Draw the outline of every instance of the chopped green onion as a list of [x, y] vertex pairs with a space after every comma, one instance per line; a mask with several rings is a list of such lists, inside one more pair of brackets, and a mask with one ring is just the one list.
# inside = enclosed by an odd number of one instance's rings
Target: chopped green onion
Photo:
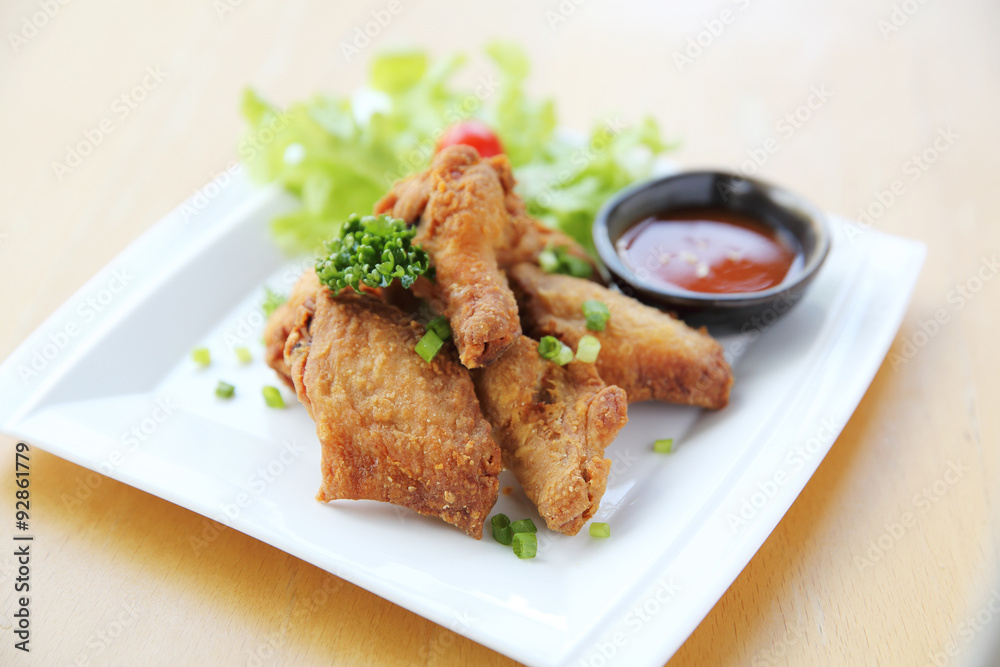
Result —
[[537, 533], [537, 528], [531, 519], [523, 519], [511, 523], [510, 527], [513, 533]]
[[538, 260], [540, 268], [547, 273], [557, 273], [560, 266], [559, 258], [553, 250], [547, 249], [541, 252], [538, 257]]
[[443, 342], [439, 336], [433, 331], [428, 330], [415, 347], [415, 350], [420, 357], [429, 363], [433, 360], [443, 346]]
[[658, 453], [671, 453], [673, 444], [673, 438], [669, 439], [659, 439], [654, 442], [654, 451]]
[[268, 287], [265, 286], [265, 298], [261, 306], [265, 318], [269, 318], [275, 310], [287, 301], [287, 297], [273, 291]]
[[573, 360], [573, 350], [553, 336], [545, 336], [540, 340], [538, 349], [540, 356], [559, 365], [565, 365]]
[[584, 335], [579, 342], [576, 357], [577, 360], [587, 363], [595, 363], [601, 348], [601, 344], [599, 340], [593, 336], [589, 335]]
[[211, 364], [211, 357], [209, 349], [204, 347], [193, 350], [191, 356], [194, 361], [201, 366], [206, 367]]
[[592, 267], [585, 259], [575, 256], [567, 254], [563, 256], [562, 260], [569, 275], [580, 278], [589, 278], [592, 272]]
[[235, 392], [234, 386], [223, 381], [219, 381], [215, 391], [217, 397], [227, 399], [232, 398]]
[[574, 356], [571, 348], [563, 344], [555, 358], [554, 357], [553, 362], [561, 366], [564, 366], [573, 360]]
[[448, 320], [443, 316], [438, 316], [429, 322], [425, 328], [429, 331], [433, 331], [442, 341], [446, 341], [453, 335]]
[[586, 259], [570, 254], [566, 246], [547, 248], [539, 253], [538, 260], [540, 268], [547, 273], [553, 274], [557, 273], [564, 274], [580, 278], [588, 278], [592, 273], [592, 266]]
[[513, 535], [509, 518], [503, 514], [496, 514], [491, 520], [492, 533], [495, 540], [501, 544], [508, 546], [512, 545]]
[[539, 341], [538, 352], [544, 359], [551, 360], [556, 356], [562, 344], [559, 340], [552, 336], [545, 336]]
[[239, 347], [235, 349], [235, 353], [237, 358], [241, 363], [246, 364], [251, 362], [253, 358], [251, 353], [247, 347]]
[[262, 390], [263, 396], [267, 405], [272, 408], [284, 408], [285, 404], [282, 396], [278, 389], [272, 386], [265, 386]]
[[597, 300], [587, 300], [582, 305], [582, 310], [586, 320], [586, 328], [592, 331], [604, 331], [607, 322], [610, 317], [610, 313], [608, 307], [604, 302]]
[[534, 558], [537, 552], [537, 536], [533, 533], [523, 532], [513, 534], [513, 550], [516, 556], [520, 559], [527, 559]]
[[599, 538], [606, 538], [610, 537], [610, 527], [608, 523], [596, 522], [589, 525], [589, 532], [592, 537]]

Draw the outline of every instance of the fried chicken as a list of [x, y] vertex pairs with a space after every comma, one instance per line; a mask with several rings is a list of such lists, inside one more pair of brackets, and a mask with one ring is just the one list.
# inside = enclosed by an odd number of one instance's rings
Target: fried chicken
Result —
[[416, 294], [439, 306], [450, 323], [462, 363], [471, 369], [493, 362], [521, 333], [515, 300], [497, 263], [496, 249], [505, 244], [509, 219], [504, 203], [504, 192], [496, 171], [480, 159], [474, 148], [456, 145], [444, 150], [435, 157], [429, 172], [401, 182], [375, 208], [376, 213], [388, 212], [408, 220], [419, 214], [421, 218], [415, 242], [427, 251], [435, 268], [435, 282], [424, 280], [413, 287]]
[[[498, 264], [504, 268], [523, 262], [536, 262], [540, 253], [547, 248], [564, 247], [568, 253], [585, 260], [595, 269], [594, 276], [598, 276], [595, 263], [580, 244], [564, 233], [550, 228], [528, 215], [525, 203], [515, 190], [516, 182], [507, 155], [501, 154], [480, 161], [495, 171], [504, 194], [504, 206], [510, 218], [503, 232], [503, 241], [495, 248]], [[412, 225], [419, 222], [425, 210], [431, 195], [433, 169], [396, 182], [388, 194], [375, 207], [375, 214], [387, 213]], [[460, 148], [466, 154], [475, 150], [464, 146]]]
[[[563, 275], [547, 274], [536, 266], [524, 263], [512, 268], [507, 274], [518, 299], [522, 321], [527, 332], [534, 337], [553, 335], [575, 349], [583, 335], [592, 334], [602, 343], [596, 365], [603, 381], [624, 388], [630, 403], [652, 399], [717, 409], [727, 406], [733, 376], [720, 344], [703, 331], [695, 330], [664, 313], [592, 282]], [[591, 299], [604, 302], [610, 310], [610, 318], [603, 332], [588, 331], [581, 305]]]
[[[298, 396], [315, 421], [322, 446], [322, 484], [317, 498], [325, 502], [337, 499], [367, 499], [392, 503], [440, 518], [480, 540], [484, 521], [497, 499], [501, 454], [480, 409], [468, 371], [457, 362], [453, 353], [444, 350], [428, 364], [413, 349], [425, 330], [396, 308], [372, 296], [346, 290], [335, 297], [323, 287], [299, 305], [284, 347], [284, 358]], [[297, 287], [307, 291], [312, 278], [304, 277]], [[276, 340], [281, 325], [277, 321], [271, 331]], [[274, 313], [284, 321], [290, 321], [287, 313]]]
[[315, 306], [315, 294], [323, 289], [314, 270], [309, 270], [304, 272], [293, 288], [287, 301], [274, 310], [265, 325], [263, 336], [265, 347], [265, 362], [277, 372], [279, 376], [290, 388], [294, 388], [290, 369], [284, 358], [284, 348], [289, 335], [293, 329], [300, 324], [299, 319], [311, 316]]
[[375, 207], [375, 214], [387, 213], [419, 226], [415, 241], [427, 251], [436, 269], [435, 281], [421, 280], [414, 287], [415, 293], [429, 301], [449, 319], [463, 364], [471, 369], [494, 362], [521, 333], [516, 304], [501, 269], [519, 262], [534, 261], [547, 246], [563, 246], [571, 254], [591, 260], [579, 244], [560, 232], [548, 228], [527, 215], [524, 203], [514, 191], [515, 181], [506, 155], [481, 160], [475, 149], [467, 146], [452, 146], [443, 150], [435, 157], [429, 170], [396, 183], [391, 190]]
[[537, 341], [521, 335], [513, 346], [493, 365], [473, 371], [473, 378], [483, 410], [501, 447], [505, 466], [512, 471], [550, 529], [568, 535], [575, 535], [597, 510], [606, 487], [610, 461], [604, 458], [604, 450], [626, 423], [626, 394], [620, 387], [606, 386], [592, 364], [574, 361], [563, 367], [539, 357]]

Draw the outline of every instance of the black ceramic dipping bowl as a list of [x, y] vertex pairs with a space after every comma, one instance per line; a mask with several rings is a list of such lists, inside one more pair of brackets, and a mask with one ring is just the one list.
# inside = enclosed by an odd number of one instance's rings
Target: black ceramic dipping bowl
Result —
[[[763, 182], [730, 173], [710, 171], [691, 171], [665, 177], [633, 186], [619, 193], [602, 207], [593, 225], [593, 236], [598, 254], [623, 292], [648, 304], [673, 312], [690, 324], [745, 331], [754, 326], [754, 319], [769, 313], [768, 322], [786, 312], [800, 299], [828, 254], [831, 239], [825, 215], [800, 196]], [[742, 293], [716, 293], [696, 292], [658, 281], [641, 280], [616, 251], [616, 241], [633, 225], [650, 216], [675, 210], [694, 208], [725, 209], [752, 219], [775, 231], [777, 235], [797, 243], [802, 254], [802, 267], [791, 271], [781, 283], [766, 290]]]

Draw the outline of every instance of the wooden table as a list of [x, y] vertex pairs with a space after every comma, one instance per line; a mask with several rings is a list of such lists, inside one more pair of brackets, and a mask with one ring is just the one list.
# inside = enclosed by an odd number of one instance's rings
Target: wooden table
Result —
[[[684, 166], [742, 167], [801, 192], [828, 210], [856, 217], [867, 210], [873, 228], [924, 241], [930, 252], [899, 335], [865, 398], [809, 484], [759, 552], [670, 663], [674, 665], [959, 664], [1000, 628], [994, 613], [989, 628], [968, 624], [1000, 589], [1000, 452], [997, 332], [1000, 328], [995, 261], [1000, 235], [989, 201], [996, 191], [1000, 96], [1000, 5], [991, 0], [805, 3], [788, 0], [737, 0], [712, 3], [613, 3], [603, 0], [494, 3], [399, 2], [391, 20], [350, 63], [339, 47], [389, 2], [359, 4], [230, 0], [163, 2], [8, 0], [0, 11], [6, 44], [0, 48], [0, 199], [1, 353], [4, 357], [99, 268], [234, 159], [242, 125], [237, 109], [241, 90], [249, 83], [282, 105], [321, 90], [350, 91], [363, 81], [369, 54], [388, 45], [417, 44], [437, 53], [476, 52], [490, 36], [517, 37], [534, 56], [533, 89], [555, 95], [564, 124], [584, 129], [596, 115], [612, 110], [634, 119], [650, 111], [683, 146], [674, 155]], [[35, 449], [32, 456], [33, 514], [39, 540], [32, 575], [33, 653], [14, 652], [11, 631], [3, 630], [0, 657], [8, 664], [172, 664], [502, 665], [508, 659], [246, 535], [224, 529], [198, 554], [188, 541], [208, 525], [201, 516]], [[4, 438], [1, 468], [6, 536], [12, 529], [14, 442]], [[13, 604], [11, 556], [2, 556], [2, 612], [8, 625]], [[67, 172], [54, 166], [88, 135], [96, 146]], [[878, 559], [869, 552], [888, 533], [893, 544]], [[82, 485], [92, 491], [83, 503], [64, 502]], [[896, 538], [894, 526], [907, 511], [915, 521]]]

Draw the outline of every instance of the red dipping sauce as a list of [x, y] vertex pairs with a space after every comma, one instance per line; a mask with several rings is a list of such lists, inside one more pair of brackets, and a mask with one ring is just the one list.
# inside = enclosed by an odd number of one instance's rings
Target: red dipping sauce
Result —
[[799, 271], [803, 264], [803, 256], [795, 241], [748, 217], [723, 209], [696, 208], [676, 210], [652, 216], [633, 225], [616, 242], [617, 252], [638, 277], [647, 282], [659, 282], [700, 293], [743, 293], [761, 291], [779, 285], [789, 274]]

